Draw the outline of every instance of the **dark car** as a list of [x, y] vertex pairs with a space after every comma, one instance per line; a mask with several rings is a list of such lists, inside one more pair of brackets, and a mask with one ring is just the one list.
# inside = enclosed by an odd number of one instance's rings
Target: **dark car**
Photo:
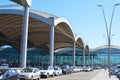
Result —
[[10, 69], [6, 70], [0, 70], [0, 80], [17, 80], [17, 78], [19, 74], [17, 70], [13, 69]]
[[119, 71], [116, 75], [116, 77], [120, 80], [120, 73]]
[[69, 65], [65, 65], [61, 67], [62, 69], [63, 74], [67, 74], [71, 73], [71, 69]]
[[119, 74], [120, 70], [120, 65], [116, 65], [118, 66], [113, 67], [110, 69], [113, 75], [117, 75], [118, 72]]

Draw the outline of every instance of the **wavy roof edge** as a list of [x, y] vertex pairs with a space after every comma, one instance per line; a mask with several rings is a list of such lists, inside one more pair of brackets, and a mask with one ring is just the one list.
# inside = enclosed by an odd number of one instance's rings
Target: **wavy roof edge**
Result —
[[30, 10], [30, 12], [41, 15], [42, 16], [47, 18], [54, 17], [55, 19], [60, 18], [56, 16], [49, 13], [44, 12], [42, 11], [34, 10]]
[[[100, 49], [108, 48], [109, 46], [107, 45], [102, 45], [104, 46], [100, 46], [90, 50], [93, 51], [93, 52]], [[112, 45], [111, 44], [110, 48], [113, 48], [120, 49], [120, 46]]]
[[[41, 21], [42, 22], [43, 22], [49, 25], [53, 25], [56, 26], [60, 23], [65, 23], [69, 26], [66, 26], [70, 28], [70, 31], [72, 34], [73, 39], [75, 39], [74, 34], [74, 30], [73, 32], [72, 26], [69, 21], [69, 20], [63, 17], [58, 17], [54, 15], [40, 11], [34, 10], [30, 10], [30, 14], [29, 12], [30, 16], [31, 17]], [[0, 9], [0, 14], [5, 14], [18, 15], [23, 16], [24, 14], [24, 10], [18, 9]], [[51, 19], [52, 16], [53, 19]]]
[[[46, 18], [54, 17], [55, 19], [60, 18], [52, 14], [41, 11], [35, 10], [30, 9], [30, 13], [34, 13], [35, 14], [40, 15]], [[19, 9], [0, 9], [0, 11], [7, 11], [9, 14], [9, 11], [19, 11], [23, 12], [25, 10]]]

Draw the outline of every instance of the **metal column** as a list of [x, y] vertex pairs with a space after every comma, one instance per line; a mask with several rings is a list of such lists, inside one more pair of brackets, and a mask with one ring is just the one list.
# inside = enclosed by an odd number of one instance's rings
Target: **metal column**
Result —
[[77, 65], [75, 63], [76, 59], [74, 58], [76, 58], [75, 54], [76, 50], [76, 42], [74, 41], [73, 53], [73, 66]]
[[83, 68], [85, 65], [85, 48], [83, 51]]
[[24, 9], [24, 20], [23, 24], [22, 37], [22, 44], [21, 48], [22, 58], [22, 68], [26, 68], [26, 64], [27, 56], [27, 43], [28, 33], [28, 29], [29, 15], [29, 6], [25, 6]]
[[54, 25], [52, 25], [50, 29], [50, 66], [53, 66], [54, 60]]
[[88, 52], [88, 66], [90, 66], [90, 52]]

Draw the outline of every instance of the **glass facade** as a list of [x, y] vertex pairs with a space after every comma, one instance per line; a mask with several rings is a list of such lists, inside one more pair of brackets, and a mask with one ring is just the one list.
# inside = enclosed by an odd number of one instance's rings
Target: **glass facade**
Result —
[[[108, 62], [108, 48], [102, 48], [97, 50], [91, 53], [95, 54], [94, 55], [94, 65], [98, 65], [107, 66]], [[120, 49], [118, 48], [111, 48], [110, 51], [111, 54], [110, 55], [111, 66], [113, 66], [117, 64], [120, 64]]]
[[3, 48], [1, 49], [0, 50], [0, 63], [2, 64], [3, 63], [7, 63], [5, 62], [13, 64], [10, 66], [15, 65], [13, 66], [18, 66], [18, 64], [20, 61], [19, 62], [20, 58], [20, 56], [19, 58], [20, 54], [18, 54], [18, 51], [12, 48], [13, 49], [9, 48]]
[[[28, 49], [27, 54], [27, 66], [34, 66], [49, 65], [49, 51], [37, 49], [38, 48], [30, 48], [32, 49]], [[95, 51], [90, 52], [90, 56], [89, 58], [88, 53], [84, 53], [86, 54], [85, 57], [85, 65], [92, 65], [90, 66], [96, 65], [107, 66], [108, 62], [108, 48], [100, 48], [102, 49], [98, 49]], [[21, 66], [20, 65], [20, 55], [21, 57], [19, 50], [18, 52], [15, 48], [9, 47], [5, 48], [0, 48], [0, 64], [5, 63], [11, 64], [9, 65], [15, 67]], [[71, 48], [69, 49], [64, 49], [63, 51], [63, 49], [55, 51], [54, 56], [54, 65], [65, 65], [63, 64], [73, 65], [73, 49]], [[111, 53], [111, 58], [110, 56], [111, 61], [111, 65], [113, 65], [120, 64], [120, 49], [118, 48], [112, 48], [110, 49]], [[76, 62], [75, 60], [76, 66], [82, 66], [83, 64], [83, 51], [79, 49], [76, 49]]]
[[[38, 66], [45, 65], [49, 65], [49, 60], [50, 62], [49, 57], [49, 51], [37, 49], [38, 48], [30, 48], [32, 49], [28, 49], [27, 54], [27, 66]], [[11, 65], [9, 66], [16, 67], [20, 66], [20, 52], [19, 52], [15, 49], [11, 47], [6, 47], [8, 48], [1, 48], [0, 51], [0, 56], [1, 54], [0, 59], [0, 64], [5, 63], [7, 63]], [[63, 49], [62, 51], [58, 52], [59, 53], [55, 52], [54, 57], [54, 65], [65, 65], [63, 64], [73, 65], [73, 50], [68, 50], [70, 51], [65, 50], [66, 52], [64, 53], [63, 51], [62, 53]], [[76, 60], [75, 62], [77, 66], [82, 66], [83, 62], [83, 51], [81, 50], [76, 50]], [[88, 64], [88, 55], [86, 55], [86, 62], [84, 63]]]
[[[54, 61], [55, 65], [63, 65], [68, 64], [69, 65], [73, 65], [73, 56], [71, 55], [56, 55]], [[76, 61], [75, 62], [77, 66], [82, 66], [83, 61], [82, 63], [83, 60], [83, 57], [81, 56], [76, 56]]]

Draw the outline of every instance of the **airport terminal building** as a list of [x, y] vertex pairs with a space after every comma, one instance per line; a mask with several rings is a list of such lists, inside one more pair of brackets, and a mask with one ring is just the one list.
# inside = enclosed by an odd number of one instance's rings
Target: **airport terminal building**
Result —
[[[99, 47], [94, 49], [90, 49], [89, 47], [80, 35], [75, 34], [69, 21], [65, 18], [58, 17], [54, 15], [43, 12], [42, 11], [30, 10], [29, 15], [30, 13], [29, 19], [28, 38], [27, 48], [26, 65], [29, 66], [33, 66], [50, 65], [52, 61], [53, 66], [54, 65], [58, 65], [60, 66], [65, 64], [77, 66], [88, 66], [99, 65], [106, 66], [107, 64], [107, 55], [108, 47], [106, 46]], [[0, 11], [0, 47], [1, 45], [0, 52], [0, 64], [5, 63], [11, 64], [11, 66], [17, 67], [21, 66], [21, 62], [24, 61], [23, 58], [23, 53], [21, 53], [22, 48], [22, 44], [23, 28], [23, 10], [9, 9], [3, 9], [1, 10]], [[113, 46], [112, 44], [111, 49], [111, 61], [112, 65], [114, 65], [120, 63], [120, 60], [119, 55], [120, 50], [119, 46]]]
[[[23, 10], [13, 9], [1, 9], [0, 12], [0, 42], [0, 46], [8, 45], [11, 47], [5, 49], [1, 48], [2, 53], [3, 55], [1, 59], [1, 61], [9, 61], [17, 63], [25, 62], [30, 64], [37, 65], [45, 63], [49, 63], [51, 65], [54, 63], [58, 64], [60, 62], [54, 62], [52, 61], [56, 61], [54, 56], [57, 55], [53, 53], [57, 53], [57, 50], [63, 48], [71, 48], [74, 50], [70, 53], [67, 54], [72, 54], [72, 58], [69, 64], [71, 64], [75, 65], [76, 62], [80, 65], [79, 61], [78, 63], [75, 57], [76, 56], [75, 51], [77, 49], [81, 50], [83, 52], [79, 54], [81, 55], [85, 55], [85, 53], [89, 53], [89, 46], [88, 46], [80, 35], [75, 34], [72, 28], [72, 26], [67, 19], [62, 17], [58, 17], [54, 15], [40, 11], [32, 10], [30, 10], [29, 15], [30, 13], [29, 20], [28, 34], [27, 43], [27, 56], [23, 56], [26, 55], [22, 52], [24, 44], [23, 45], [24, 41], [23, 42], [24, 37], [23, 30], [24, 28], [22, 24], [23, 24], [24, 11]], [[66, 58], [65, 61], [61, 61], [60, 64], [66, 64]], [[7, 55], [11, 55], [7, 53], [10, 53], [15, 55], [13, 57]], [[36, 55], [40, 55], [43, 54], [42, 58], [39, 56]], [[7, 51], [6, 55], [2, 52]], [[16, 55], [13, 53], [20, 53]], [[43, 58], [44, 55], [46, 55], [44, 59]], [[8, 59], [3, 59], [6, 57]], [[47, 57], [48, 55], [49, 59]], [[63, 52], [62, 54], [64, 55]], [[41, 60], [43, 59], [44, 61]], [[32, 62], [34, 63], [29, 63]], [[38, 64], [36, 63], [39, 62]], [[12, 61], [11, 59], [12, 57]], [[12, 51], [14, 52], [11, 52]], [[35, 56], [37, 57], [34, 57]], [[27, 59], [24, 59], [25, 58]], [[19, 60], [16, 60], [17, 59]]]

